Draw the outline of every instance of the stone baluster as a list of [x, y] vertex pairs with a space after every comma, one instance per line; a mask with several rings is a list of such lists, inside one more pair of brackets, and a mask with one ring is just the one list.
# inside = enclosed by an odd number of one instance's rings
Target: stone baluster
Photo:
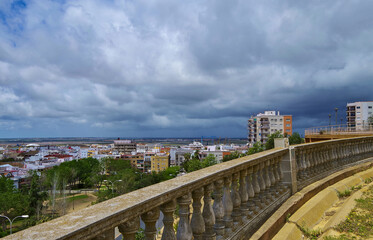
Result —
[[203, 217], [205, 225], [205, 232], [203, 236], [204, 240], [214, 240], [216, 239], [216, 235], [213, 228], [215, 223], [215, 216], [214, 211], [212, 205], [212, 201], [211, 194], [214, 188], [214, 184], [210, 184], [205, 187], [204, 195], [204, 199]]
[[258, 214], [261, 205], [259, 202], [259, 205], [256, 205], [257, 202], [255, 198], [255, 194], [259, 194], [260, 190], [260, 188], [257, 182], [257, 178], [254, 173], [254, 168], [252, 167], [250, 167], [247, 172], [248, 173], [247, 180], [247, 185], [248, 199], [248, 203], [247, 205], [250, 211], [250, 214], [248, 215], [248, 219], [252, 218], [254, 215]]
[[240, 184], [239, 189], [240, 193], [241, 203], [240, 210], [241, 208], [242, 219], [244, 222], [248, 220], [249, 213], [249, 209], [247, 204], [248, 200], [248, 194], [247, 187], [248, 189], [247, 178], [247, 169], [245, 169], [240, 172]]
[[[368, 153], [372, 150], [370, 148], [372, 144], [372, 141], [367, 139], [366, 143], [365, 144], [365, 153]], [[369, 154], [368, 156], [370, 156]]]
[[158, 207], [155, 208], [141, 215], [141, 217], [142, 221], [145, 223], [145, 232], [144, 230], [146, 240], [155, 240], [157, 232], [156, 223], [160, 215], [160, 212]]
[[193, 235], [190, 223], [190, 217], [189, 219], [190, 211], [191, 198], [190, 194], [186, 194], [181, 197], [178, 198], [177, 201], [179, 205], [179, 218], [180, 216], [179, 224], [177, 230], [177, 239], [180, 240], [189, 240], [193, 239]]
[[162, 205], [161, 206], [160, 208], [164, 216], [163, 220], [164, 228], [161, 240], [176, 240], [176, 237], [173, 225], [174, 223], [174, 215], [173, 217], [174, 212], [176, 209], [176, 200], [172, 200]]
[[258, 174], [258, 181], [260, 188], [260, 192], [261, 192], [258, 196], [263, 207], [264, 207], [269, 204], [269, 202], [266, 198], [265, 189], [266, 191], [266, 184], [263, 175], [265, 163], [263, 162], [262, 161], [259, 165]]
[[275, 159], [277, 158], [274, 158], [270, 160], [269, 163], [269, 176], [271, 184], [271, 186], [274, 186], [276, 183], [276, 181], [274, 173], [274, 167]]
[[342, 150], [340, 144], [336, 144], [335, 147], [336, 145], [336, 154], [337, 158], [336, 163], [336, 167], [337, 167], [341, 166], [342, 162]]
[[329, 171], [331, 168], [331, 162], [333, 161], [332, 158], [333, 157], [332, 154], [331, 148], [329, 143], [328, 146], [326, 148], [325, 158], [326, 164], [326, 171]]
[[232, 216], [234, 224], [233, 225], [233, 231], [237, 229], [238, 225], [242, 224], [242, 217], [240, 208], [241, 204], [241, 199], [239, 189], [239, 180], [240, 174], [238, 172], [233, 174], [232, 183], [231, 198], [232, 196], [233, 209]]
[[337, 166], [338, 162], [338, 150], [337, 152], [338, 147], [337, 144], [334, 143], [331, 147], [332, 147], [333, 160], [332, 163], [332, 169], [333, 169]]
[[278, 165], [277, 163], [281, 161], [281, 158], [277, 158], [273, 159], [273, 174], [275, 179], [275, 183], [276, 187], [278, 187], [280, 182], [280, 177], [277, 169]]
[[300, 161], [299, 172], [300, 170], [299, 176], [299, 180], [303, 181], [304, 180], [306, 175], [305, 173], [306, 167], [305, 160], [306, 156], [305, 158], [306, 153], [304, 149], [302, 149], [304, 148], [300, 149]]
[[334, 156], [333, 157], [332, 145], [330, 144], [328, 144], [327, 151], [326, 162], [327, 160], [327, 169], [328, 171], [332, 169], [332, 164], [334, 160], [333, 158]]
[[224, 181], [221, 179], [216, 181], [215, 180], [214, 186], [215, 184], [215, 189], [213, 195], [214, 199], [213, 208], [215, 216], [215, 223], [214, 228], [216, 235], [216, 239], [218, 240], [223, 239], [224, 233], [224, 224], [223, 220], [224, 214], [224, 208], [222, 198], [223, 194], [222, 193], [223, 185]]
[[201, 199], [204, 194], [204, 189], [202, 188], [198, 188], [200, 189], [197, 189], [192, 192], [193, 204], [193, 212], [191, 221], [191, 225], [193, 234], [195, 240], [202, 240], [203, 234], [205, 231], [205, 225], [203, 217], [201, 212], [201, 208], [202, 204], [201, 203]]
[[108, 230], [100, 234], [93, 238], [93, 240], [112, 240], [114, 239], [115, 233], [114, 228], [109, 230]]
[[280, 192], [281, 193], [285, 192], [288, 188], [288, 186], [287, 186], [282, 183], [283, 175], [281, 167], [281, 162], [282, 158], [278, 156], [276, 165], [277, 167], [277, 171], [279, 176], [279, 180]]
[[342, 143], [338, 148], [339, 150], [339, 155], [340, 161], [343, 165], [344, 158], [345, 144]]
[[368, 153], [370, 153], [370, 149], [371, 141], [367, 139], [365, 142], [365, 151], [364, 151], [366, 155], [365, 156], [365, 157], [369, 157], [372, 156]]
[[334, 164], [337, 159], [337, 157], [335, 153], [335, 150], [334, 145], [331, 144], [329, 147], [330, 155], [329, 166], [329, 170], [332, 170], [334, 168]]
[[314, 174], [314, 147], [313, 147], [309, 149], [308, 150], [308, 159], [309, 163], [308, 170], [309, 175], [311, 178]]
[[256, 207], [258, 213], [259, 211], [259, 210], [265, 207], [265, 203], [262, 202], [260, 198], [260, 196], [261, 188], [259, 178], [260, 180], [260, 168], [259, 164], [258, 164], [253, 167], [252, 182], [254, 190], [255, 196], [254, 200]]
[[307, 169], [308, 177], [312, 177], [313, 175], [313, 149], [311, 148], [312, 149], [308, 149], [307, 153], [308, 157], [308, 165]]
[[322, 170], [323, 172], [327, 171], [327, 164], [326, 166], [327, 162], [327, 146], [324, 146], [322, 152], [321, 160]]
[[343, 165], [347, 163], [348, 161], [348, 157], [350, 149], [348, 148], [350, 147], [348, 143], [344, 143], [343, 146], [342, 151]]
[[296, 161], [296, 167], [297, 175], [296, 173], [297, 181], [300, 181], [301, 169], [301, 151], [300, 149], [296, 149], [295, 153], [296, 159], [295, 157]]
[[265, 191], [266, 187], [266, 183], [263, 176], [264, 168], [265, 165], [262, 161], [259, 165], [258, 172], [258, 181], [260, 188], [261, 191]]
[[322, 172], [322, 154], [323, 148], [324, 147], [320, 146], [316, 149], [315, 148], [316, 160], [316, 170], [315, 174], [320, 174], [318, 173]]
[[272, 186], [270, 190], [272, 195], [274, 199], [277, 197], [278, 197], [279, 193], [277, 190], [277, 186], [276, 185], [277, 183], [274, 172], [276, 158], [274, 158], [269, 161], [269, 175], [271, 183], [271, 187]]
[[349, 148], [349, 144], [345, 142], [343, 145], [342, 150], [342, 156], [343, 162], [342, 160], [343, 165], [347, 163], [348, 161], [347, 156], [348, 158], [349, 153], [348, 155], [350, 149]]
[[314, 175], [315, 174], [319, 174], [322, 169], [321, 168], [321, 160], [322, 148], [323, 147], [319, 146], [318, 147], [314, 149], [315, 167]]
[[357, 152], [356, 151], [356, 144], [358, 143], [348, 143], [349, 148], [348, 146], [349, 151], [347, 153], [347, 163], [350, 163], [355, 161], [356, 159]]
[[306, 179], [310, 177], [311, 175], [310, 169], [311, 165], [311, 160], [310, 162], [311, 156], [311, 151], [308, 149], [306, 149], [305, 152], [305, 177]]
[[138, 231], [140, 227], [140, 217], [138, 216], [129, 220], [122, 224], [118, 225], [119, 232], [120, 232], [125, 240], [136, 240], [136, 234]]
[[232, 218], [233, 204], [230, 191], [231, 187], [232, 177], [230, 176], [224, 178], [224, 189], [223, 200], [224, 212], [224, 216], [223, 220], [224, 220], [225, 229], [224, 236], [227, 237], [232, 233], [233, 220]]
[[334, 157], [333, 166], [333, 167], [340, 166], [338, 165], [339, 161], [339, 145], [337, 144], [333, 144]]
[[270, 159], [269, 159], [264, 162], [263, 176], [265, 181], [266, 188], [265, 193], [266, 191], [266, 198], [269, 203], [273, 201], [274, 200], [274, 196], [272, 196], [272, 192], [273, 193], [270, 188], [271, 188], [271, 182], [269, 170], [270, 163]]

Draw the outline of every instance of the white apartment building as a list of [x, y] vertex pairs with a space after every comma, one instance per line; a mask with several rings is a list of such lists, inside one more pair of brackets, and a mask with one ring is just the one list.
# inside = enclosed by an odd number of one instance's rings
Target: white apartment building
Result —
[[362, 130], [365, 128], [363, 127], [368, 127], [368, 118], [373, 115], [373, 101], [368, 101], [364, 102], [361, 102], [347, 103], [346, 109], [347, 121], [347, 126], [352, 128], [356, 128], [356, 130]]
[[248, 145], [251, 146], [256, 142], [266, 143], [268, 136], [278, 131], [283, 134], [292, 135], [292, 115], [280, 115], [280, 112], [272, 111], [265, 111], [264, 113], [260, 113], [255, 116], [251, 116], [248, 122]]

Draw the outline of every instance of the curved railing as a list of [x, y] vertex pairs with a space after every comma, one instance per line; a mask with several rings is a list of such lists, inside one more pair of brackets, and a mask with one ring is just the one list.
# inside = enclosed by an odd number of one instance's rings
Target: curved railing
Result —
[[[216, 165], [129, 193], [22, 231], [4, 239], [114, 239], [114, 230], [117, 226], [124, 239], [135, 239], [135, 234], [140, 228], [140, 218], [145, 224], [145, 233], [146, 239], [154, 239], [159, 230], [155, 225], [162, 211], [163, 221], [162, 239], [170, 240], [175, 239], [247, 239], [285, 200], [291, 196], [291, 188], [293, 193], [299, 189], [329, 173], [372, 156], [373, 150], [373, 137], [346, 139], [298, 145], [290, 148], [276, 149], [267, 151]], [[173, 228], [177, 224], [176, 232]]]
[[298, 190], [330, 174], [330, 173], [338, 171], [368, 157], [372, 157], [373, 147], [373, 137], [361, 137], [357, 138], [342, 139], [315, 143], [303, 144], [295, 147], [291, 153], [294, 157], [296, 164], [296, 175]]

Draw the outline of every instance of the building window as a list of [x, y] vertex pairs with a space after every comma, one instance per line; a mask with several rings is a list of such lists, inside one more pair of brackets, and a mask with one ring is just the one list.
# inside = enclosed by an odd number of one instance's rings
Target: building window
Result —
[[369, 109], [372, 109], [372, 106], [368, 106]]
[[290, 124], [286, 124], [286, 127], [290, 127]]
[[355, 107], [358, 109], [360, 109], [360, 106]]
[[286, 119], [287, 122], [290, 122], [290, 119]]

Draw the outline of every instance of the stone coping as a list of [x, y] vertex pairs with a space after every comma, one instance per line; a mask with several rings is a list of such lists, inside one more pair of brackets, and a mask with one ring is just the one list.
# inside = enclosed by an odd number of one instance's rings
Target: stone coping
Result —
[[[340, 181], [355, 174], [360, 177], [365, 177], [366, 174], [360, 174], [358, 173], [373, 167], [373, 157], [368, 159], [362, 160], [364, 163], [345, 169], [335, 173], [304, 188], [300, 191], [296, 193], [291, 197], [269, 218], [262, 226], [258, 231], [254, 233], [250, 239], [257, 240], [272, 239], [282, 227], [286, 224], [286, 220], [287, 216], [294, 214], [297, 210], [303, 206], [306, 202], [312, 198], [317, 194], [328, 187], [331, 186]], [[293, 231], [293, 228], [287, 227], [284, 231], [286, 232]], [[294, 235], [300, 235], [295, 233], [299, 230], [295, 229]], [[367, 163], [366, 161], [370, 161]]]

